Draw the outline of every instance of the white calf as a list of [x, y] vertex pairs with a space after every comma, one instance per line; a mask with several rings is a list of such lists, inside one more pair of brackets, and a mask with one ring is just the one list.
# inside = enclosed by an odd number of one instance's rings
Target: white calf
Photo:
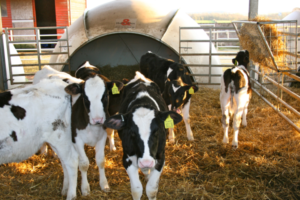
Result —
[[78, 160], [78, 154], [73, 145], [71, 139], [71, 109], [70, 96], [63, 90], [68, 84], [60, 80], [43, 80], [39, 84], [0, 93], [0, 164], [14, 162], [19, 162], [30, 157], [46, 142], [50, 145], [57, 154], [61, 161], [63, 169], [64, 175], [62, 194], [67, 196], [67, 200], [75, 199], [76, 195]]

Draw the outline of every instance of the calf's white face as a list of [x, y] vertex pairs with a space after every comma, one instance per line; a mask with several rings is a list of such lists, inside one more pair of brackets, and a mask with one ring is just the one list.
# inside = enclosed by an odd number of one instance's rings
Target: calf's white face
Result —
[[[88, 113], [89, 117], [90, 124], [94, 125], [97, 124], [103, 124], [106, 118], [105, 108], [108, 104], [107, 94], [105, 84], [103, 80], [100, 77], [96, 76], [88, 79], [85, 83], [85, 101], [85, 105], [89, 111]], [[89, 101], [89, 103], [87, 102], [86, 101]]]
[[136, 125], [138, 129], [138, 133], [140, 137], [143, 142], [144, 149], [142, 157], [138, 158], [138, 164], [139, 168], [150, 168], [154, 167], [155, 162], [154, 158], [150, 155], [150, 151], [148, 143], [151, 133], [151, 124], [153, 120], [155, 117], [154, 110], [149, 109], [141, 107], [136, 110], [133, 114], [133, 121]]

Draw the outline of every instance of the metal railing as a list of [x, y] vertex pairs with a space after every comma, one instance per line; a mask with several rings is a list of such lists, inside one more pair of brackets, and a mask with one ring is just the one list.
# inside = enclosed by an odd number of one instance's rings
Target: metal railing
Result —
[[[11, 85], [18, 84], [29, 84], [33, 82], [29, 80], [24, 82], [18, 82], [14, 81], [14, 77], [31, 77], [31, 80], [35, 73], [26, 73], [26, 69], [33, 67], [38, 67], [38, 70], [41, 70], [43, 65], [55, 65], [59, 64], [64, 65], [68, 65], [70, 70], [70, 64], [68, 59], [63, 63], [50, 63], [49, 61], [44, 63], [42, 61], [42, 56], [51, 55], [67, 54], [68, 58], [70, 54], [69, 50], [68, 31], [68, 27], [36, 27], [32, 28], [5, 28], [6, 44], [8, 60], [9, 72], [10, 76], [9, 78]], [[10, 44], [14, 45], [19, 44], [25, 45], [23, 44], [29, 45], [34, 48], [26, 48], [21, 51], [29, 51], [21, 56], [27, 56], [37, 56], [37, 63], [23, 64], [25, 63], [19, 64], [13, 64], [11, 58], [16, 56], [20, 56], [20, 53], [15, 54], [11, 54]], [[66, 34], [66, 38], [60, 38], [62, 34], [40, 34], [41, 30], [64, 30], [65, 34]], [[52, 44], [61, 45], [58, 47], [62, 47], [63, 50], [59, 52], [53, 52], [54, 49], [43, 49], [42, 46], [44, 44]], [[23, 35], [25, 34], [19, 35], [12, 35], [11, 33], [15, 31], [25, 31], [23, 30], [31, 31], [31, 34]], [[13, 68], [17, 67], [23, 67], [25, 72], [17, 74], [13, 73]], [[50, 39], [42, 39], [46, 37], [53, 37]], [[25, 39], [21, 37], [26, 37], [31, 39]], [[61, 43], [66, 44], [64, 47]]]
[[[221, 77], [221, 74], [212, 74], [212, 68], [218, 67], [227, 68], [232, 67], [232, 64], [212, 64], [212, 56], [219, 56], [226, 57], [231, 56], [230, 59], [236, 55], [236, 52], [218, 52], [212, 53], [212, 49], [215, 43], [238, 43], [239, 41], [238, 37], [232, 39], [227, 37], [226, 38], [222, 38], [214, 36], [214, 34], [226, 31], [235, 31], [234, 27], [218, 27], [212, 26], [210, 27], [179, 27], [179, 60], [181, 61], [183, 57], [190, 56], [208, 56], [208, 63], [204, 64], [203, 63], [183, 64], [185, 66], [189, 68], [197, 67], [204, 68], [208, 68], [208, 74], [190, 74], [190, 76], [197, 77], [208, 77], [208, 82], [204, 83], [205, 82], [195, 82], [196, 84], [201, 85], [218, 85], [221, 83], [212, 83], [212, 77]], [[208, 39], [182, 39], [182, 31], [185, 30], [193, 31], [197, 30], [201, 30], [205, 31], [208, 35]], [[209, 51], [204, 53], [198, 53], [200, 52], [192, 53], [187, 53], [192, 48], [188, 47], [190, 43], [209, 43]], [[182, 44], [185, 43], [185, 45]]]

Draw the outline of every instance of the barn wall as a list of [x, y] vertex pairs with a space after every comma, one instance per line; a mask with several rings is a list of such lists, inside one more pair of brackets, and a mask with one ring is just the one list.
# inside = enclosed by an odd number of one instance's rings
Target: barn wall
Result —
[[86, 9], [86, 1], [78, 0], [70, 0], [70, 9], [71, 13], [70, 11], [71, 19], [71, 24], [76, 20], [83, 14], [85, 9]]
[[[12, 23], [14, 28], [34, 27], [34, 22], [33, 7], [32, 0], [10, 0], [11, 2], [11, 9]], [[15, 30], [13, 34], [16, 35], [30, 35], [34, 34], [34, 31], [30, 30]], [[17, 37], [13, 39], [16, 40], [31, 40], [35, 38], [31, 37]]]
[[[56, 26], [68, 26], [70, 25], [69, 10], [69, 1], [67, 0], [55, 0], [55, 4], [56, 18]], [[64, 30], [58, 28], [57, 33], [60, 34], [64, 33]]]
[[5, 17], [2, 17], [2, 27], [4, 28], [8, 27], [6, 28], [11, 28], [13, 27], [12, 24], [11, 8], [11, 0], [6, 0], [7, 11], [7, 15], [9, 16]]

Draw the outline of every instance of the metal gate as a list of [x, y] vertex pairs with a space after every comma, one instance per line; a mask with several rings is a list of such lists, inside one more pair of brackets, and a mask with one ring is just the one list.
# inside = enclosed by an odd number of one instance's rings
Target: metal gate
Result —
[[[44, 65], [55, 65], [60, 64], [69, 66], [69, 70], [70, 72], [69, 54], [68, 27], [36, 27], [34, 28], [5, 28], [5, 34], [6, 46], [5, 46], [7, 54], [7, 63], [9, 71], [9, 75], [8, 79], [11, 85], [20, 84], [31, 84], [34, 75], [37, 71], [42, 69]], [[44, 56], [58, 55], [60, 54], [64, 54], [68, 56], [68, 59], [63, 63], [50, 63], [48, 59], [43, 59]], [[22, 63], [16, 64], [12, 63], [13, 57], [23, 57]], [[53, 30], [54, 28], [58, 34], [41, 34], [42, 31], [49, 30]], [[15, 73], [13, 69], [23, 67], [25, 73]], [[53, 52], [55, 45], [59, 45], [60, 52]], [[16, 81], [17, 77], [25, 77], [24, 80], [26, 81]], [[17, 52], [12, 54], [12, 45], [16, 48]], [[61, 38], [63, 31], [67, 38]], [[5, 82], [8, 80], [4, 80]]]
[[[230, 23], [230, 27], [218, 27], [214, 26], [204, 27], [179, 27], [179, 53], [180, 61], [190, 56], [197, 57], [208, 57], [208, 62], [204, 64], [203, 63], [183, 64], [185, 66], [189, 68], [200, 68], [207, 69], [207, 73], [189, 74], [195, 78], [200, 77], [206, 77], [208, 81], [204, 82], [195, 81], [195, 83], [199, 85], [220, 85], [220, 82], [213, 82], [211, 78], [221, 77], [221, 73], [217, 74], [212, 72], [214, 68], [221, 68], [223, 69], [218, 71], [224, 71], [224, 67], [226, 69], [232, 66], [231, 59], [236, 55], [236, 51], [234, 48], [238, 50], [239, 48], [238, 44], [239, 40], [235, 32], [234, 28]], [[185, 31], [193, 32], [202, 31], [206, 31], [208, 38], [206, 39], [201, 38], [192, 40], [184, 36]], [[192, 44], [209, 44], [208, 52], [197, 52], [193, 51]], [[215, 56], [218, 56], [225, 60], [230, 60], [230, 62], [223, 62], [220, 64], [213, 64], [211, 59]], [[218, 51], [223, 48], [230, 48], [230, 51]], [[232, 37], [228, 37], [229, 31], [232, 35]], [[213, 46], [217, 51], [213, 52]]]

